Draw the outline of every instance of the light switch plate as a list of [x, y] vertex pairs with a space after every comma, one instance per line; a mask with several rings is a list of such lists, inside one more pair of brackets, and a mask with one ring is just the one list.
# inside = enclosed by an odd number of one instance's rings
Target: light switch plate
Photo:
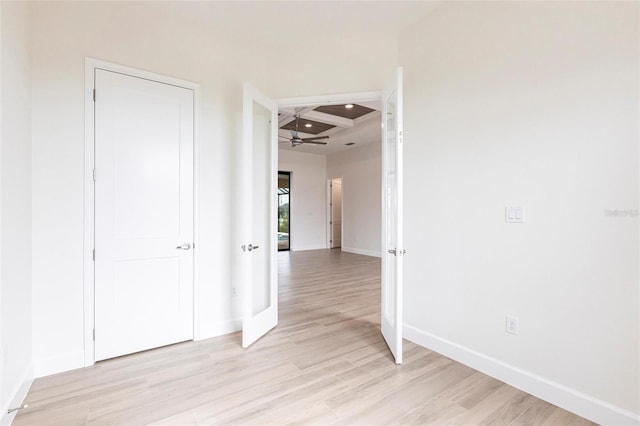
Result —
[[508, 223], [525, 223], [525, 206], [505, 206], [505, 221]]

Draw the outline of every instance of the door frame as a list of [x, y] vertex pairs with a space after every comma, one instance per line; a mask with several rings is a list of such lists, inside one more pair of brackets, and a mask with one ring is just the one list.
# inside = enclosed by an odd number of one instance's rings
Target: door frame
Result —
[[327, 231], [326, 244], [328, 249], [332, 249], [331, 245], [332, 233], [333, 231], [331, 222], [332, 220], [332, 181], [336, 179], [340, 179], [342, 184], [341, 203], [341, 249], [342, 245], [342, 238], [344, 234], [343, 226], [344, 198], [344, 176], [337, 176], [333, 177], [327, 177], [327, 191], [326, 214], [326, 223]]
[[[281, 250], [278, 246], [277, 252], [284, 251], [291, 251], [291, 209], [292, 204], [291, 201], [291, 186], [292, 176], [293, 172], [291, 171], [280, 170], [278, 166], [278, 175], [282, 173], [283, 174], [288, 174], [289, 194], [288, 219], [289, 223], [288, 224], [289, 235], [288, 236], [288, 249]], [[279, 205], [277, 210], [279, 211]], [[278, 216], [279, 219], [279, 212]]]
[[194, 340], [200, 340], [199, 308], [197, 302], [199, 294], [199, 251], [196, 246], [199, 240], [199, 133], [201, 94], [200, 85], [196, 83], [100, 60], [95, 58], [85, 57], [85, 82], [84, 93], [85, 97], [84, 120], [85, 129], [84, 138], [84, 172], [83, 253], [83, 294], [84, 316], [83, 326], [84, 348], [84, 366], [92, 366], [95, 362], [95, 347], [94, 338], [95, 316], [95, 289], [93, 251], [95, 246], [94, 232], [95, 228], [95, 193], [93, 175], [95, 150], [94, 146], [95, 130], [94, 116], [95, 108], [93, 94], [95, 69], [99, 69], [154, 81], [193, 90], [194, 96], [194, 119], [193, 172], [194, 176], [193, 197], [194, 226], [193, 257], [193, 332]]

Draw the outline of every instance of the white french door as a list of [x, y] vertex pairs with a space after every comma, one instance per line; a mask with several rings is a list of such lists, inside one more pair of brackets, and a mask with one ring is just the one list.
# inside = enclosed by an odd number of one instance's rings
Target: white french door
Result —
[[403, 203], [403, 158], [402, 149], [403, 139], [402, 94], [402, 68], [398, 68], [396, 75], [383, 93], [383, 131], [382, 139], [383, 147], [382, 153], [383, 159], [383, 221], [382, 254], [381, 319], [381, 327], [383, 336], [393, 355], [397, 364], [402, 363], [402, 338], [403, 256], [405, 252], [403, 245], [402, 207]]
[[276, 259], [277, 249], [277, 144], [278, 110], [277, 103], [246, 83], [243, 89], [243, 169], [241, 187], [242, 201], [241, 214], [242, 228], [241, 283], [243, 318], [242, 345], [245, 349], [276, 326], [278, 321], [278, 289]]
[[95, 360], [101, 360], [178, 342], [193, 339], [193, 195], [194, 95], [193, 90], [96, 68], [95, 73], [95, 264]]

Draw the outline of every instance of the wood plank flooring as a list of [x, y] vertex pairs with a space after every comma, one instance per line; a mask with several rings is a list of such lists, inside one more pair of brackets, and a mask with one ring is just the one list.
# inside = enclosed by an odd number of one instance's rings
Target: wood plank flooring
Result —
[[94, 366], [38, 379], [34, 383], [25, 401], [30, 406], [18, 414], [13, 425], [207, 425], [212, 424], [235, 425], [379, 425], [396, 424], [419, 425], [586, 425], [590, 422], [431, 351], [404, 341], [404, 365], [395, 365], [379, 332], [380, 276], [380, 259], [340, 252], [335, 250], [279, 253], [280, 317], [279, 326], [247, 350], [241, 348], [240, 333], [194, 342], [187, 342], [101, 362]]

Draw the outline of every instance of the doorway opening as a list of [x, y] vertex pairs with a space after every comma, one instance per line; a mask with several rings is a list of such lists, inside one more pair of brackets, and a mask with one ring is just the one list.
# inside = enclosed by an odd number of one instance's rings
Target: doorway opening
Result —
[[291, 199], [290, 195], [291, 187], [291, 172], [279, 171], [278, 174], [278, 187], [277, 191], [278, 197], [278, 251], [286, 251], [290, 250], [291, 232], [290, 233], [291, 227], [290, 221], [291, 215], [291, 209], [290, 205]]
[[328, 225], [329, 233], [329, 248], [333, 249], [342, 247], [342, 200], [343, 196], [342, 187], [342, 178], [329, 179], [329, 216], [328, 214], [329, 221]]
[[[396, 74], [384, 92], [373, 92], [272, 100], [247, 83], [243, 87], [243, 163], [247, 178], [243, 180], [243, 210], [248, 231], [240, 247], [245, 253], [242, 259], [243, 268], [241, 280], [245, 289], [243, 299], [243, 347], [247, 347], [278, 324], [278, 272], [274, 266], [264, 275], [254, 264], [258, 261], [267, 261], [270, 266], [276, 265], [277, 245], [273, 240], [277, 233], [277, 199], [267, 193], [277, 190], [277, 171], [283, 167], [296, 173], [296, 194], [309, 195], [320, 203], [295, 201], [296, 246], [291, 248], [297, 251], [327, 249], [326, 186], [327, 176], [343, 176], [346, 182], [358, 181], [375, 184], [373, 189], [352, 192], [362, 196], [360, 206], [373, 199], [375, 205], [374, 209], [363, 208], [364, 213], [376, 210], [378, 219], [374, 230], [361, 232], [352, 241], [359, 242], [361, 237], [374, 235], [378, 243], [369, 241], [374, 253], [353, 253], [381, 257], [381, 332], [397, 364], [402, 362], [402, 266], [401, 257], [406, 251], [402, 249], [401, 220], [391, 221], [391, 226], [386, 226], [390, 213], [395, 218], [402, 218], [402, 68], [398, 68]], [[360, 162], [351, 157], [351, 164], [345, 165], [343, 161], [336, 161], [336, 168], [330, 170], [331, 148], [353, 148], [354, 142], [340, 139], [338, 133], [345, 128], [354, 130], [348, 137], [344, 131], [343, 138], [355, 136], [355, 128], [363, 121], [368, 121], [378, 143], [371, 144], [377, 151], [375, 156], [365, 157], [378, 171], [378, 181], [364, 179]], [[272, 303], [270, 308], [256, 315], [252, 307], [252, 289], [257, 286], [268, 288]], [[299, 182], [317, 175], [322, 177], [303, 191], [298, 188]], [[255, 197], [266, 197], [268, 209], [262, 210], [252, 202], [251, 194]], [[269, 111], [271, 119], [265, 120], [256, 114], [255, 103]], [[256, 222], [255, 213], [261, 211], [273, 216], [266, 222]], [[357, 226], [370, 226], [371, 222], [365, 223], [357, 213], [350, 221]], [[341, 237], [342, 254], [349, 235], [345, 232]], [[311, 243], [303, 242], [299, 229], [304, 230]], [[264, 186], [264, 170], [269, 170], [268, 187]], [[323, 151], [320, 155], [309, 155], [311, 149]], [[371, 102], [377, 103], [378, 109], [362, 104]], [[255, 250], [262, 246], [270, 247], [268, 252]], [[270, 135], [270, 144], [264, 142], [265, 135]], [[341, 174], [335, 169], [339, 166], [346, 172]], [[346, 208], [343, 208], [343, 216], [346, 224]]]

